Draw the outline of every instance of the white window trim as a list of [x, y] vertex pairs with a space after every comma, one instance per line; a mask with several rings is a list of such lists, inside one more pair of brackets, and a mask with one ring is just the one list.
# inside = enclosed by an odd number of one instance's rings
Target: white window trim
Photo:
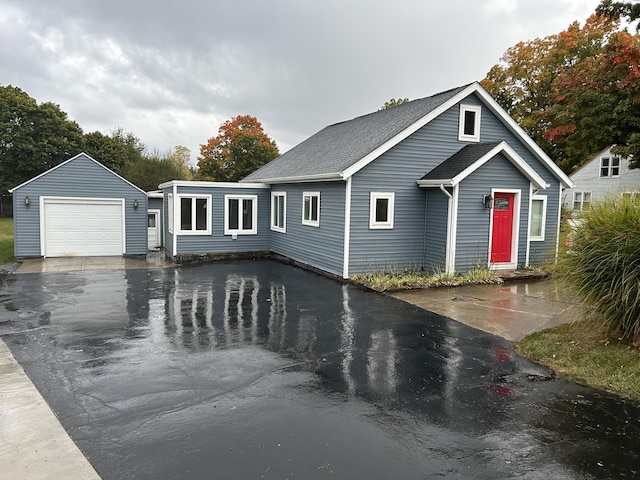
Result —
[[168, 226], [169, 232], [173, 234], [174, 232], [174, 209], [173, 194], [169, 193], [167, 197], [168, 211]]
[[[395, 192], [370, 192], [370, 220], [369, 229], [394, 229]], [[388, 208], [388, 220], [385, 222], [375, 222], [376, 204], [378, 199], [389, 199]]]
[[[479, 106], [460, 104], [459, 130], [459, 134], [458, 141], [480, 142], [481, 109], [481, 107]], [[465, 112], [475, 112], [475, 116], [474, 135], [468, 135], [464, 133], [465, 117]]]
[[[320, 223], [320, 192], [303, 192], [302, 199], [302, 224], [310, 226], [319, 227]], [[304, 206], [305, 204], [305, 200], [308, 196], [310, 199], [310, 213], [313, 202], [312, 204], [311, 197], [317, 197], [317, 217], [316, 215], [317, 220], [305, 219], [305, 210]]]
[[[592, 191], [574, 191], [573, 194], [572, 210], [578, 210], [582, 211], [584, 208], [584, 203], [585, 194], [589, 194], [590, 201], [588, 203], [589, 206], [593, 201]], [[575, 208], [576, 198], [577, 193], [581, 195], [580, 206], [578, 209]]]
[[[212, 203], [212, 195], [192, 194], [178, 194], [176, 197], [180, 217], [178, 222], [176, 222], [177, 228], [177, 235], [212, 235], [212, 211], [211, 207]], [[207, 213], [206, 218], [206, 230], [196, 230], [195, 228], [191, 230], [183, 230], [181, 226], [182, 224], [181, 217], [182, 213], [181, 202], [185, 198], [189, 198], [193, 200], [200, 199], [206, 200], [206, 209]], [[192, 208], [192, 226], [196, 226], [196, 213], [195, 208]], [[174, 215], [175, 217], [175, 210]]]
[[[257, 195], [230, 195], [224, 195], [224, 235], [253, 235], [257, 234], [257, 228], [258, 220], [257, 216], [258, 212], [258, 199]], [[228, 204], [231, 199], [242, 201], [243, 200], [252, 200], [252, 212], [253, 224], [252, 229], [244, 229], [240, 228], [236, 229], [232, 229], [228, 228], [229, 212]], [[242, 224], [241, 218], [239, 218], [238, 226]], [[241, 216], [241, 211], [239, 208], [239, 216]]]
[[532, 212], [532, 208], [530, 208], [530, 217], [529, 221], [530, 235], [530, 241], [544, 241], [545, 237], [546, 225], [547, 201], [547, 195], [533, 195], [531, 199], [531, 205], [535, 201], [543, 201], [542, 210], [540, 236], [535, 236], [531, 234]]
[[[286, 192], [271, 192], [271, 230], [282, 233], [286, 233]], [[274, 215], [276, 211], [277, 207], [277, 198], [284, 197], [283, 213], [282, 218], [283, 227], [276, 225]]]

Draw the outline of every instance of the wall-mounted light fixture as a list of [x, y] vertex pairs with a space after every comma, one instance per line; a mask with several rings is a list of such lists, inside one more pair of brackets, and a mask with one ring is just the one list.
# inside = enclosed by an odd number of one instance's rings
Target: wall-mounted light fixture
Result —
[[136, 200], [138, 199], [134, 199], [133, 204], [134, 211], [135, 210], [137, 210], [139, 205], [138, 201]]
[[493, 200], [493, 196], [492, 198], [491, 194], [484, 194], [483, 197], [483, 201], [482, 199], [485, 208], [489, 209], [492, 208]]
[[24, 203], [25, 207], [29, 207], [30, 205], [30, 200], [28, 196], [27, 195], [24, 199]]

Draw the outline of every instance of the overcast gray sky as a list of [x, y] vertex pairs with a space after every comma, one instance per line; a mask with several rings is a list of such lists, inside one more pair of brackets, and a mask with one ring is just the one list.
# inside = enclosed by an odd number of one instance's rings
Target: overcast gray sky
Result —
[[97, 130], [105, 132], [119, 126], [135, 134], [149, 149], [167, 150], [178, 144], [188, 146], [195, 161], [200, 145], [215, 136], [221, 123], [241, 113], [257, 116], [282, 153], [325, 126], [377, 110], [387, 99], [401, 97], [420, 98], [483, 78], [508, 47], [515, 43], [559, 32], [575, 20], [582, 22], [594, 11], [600, 0], [251, 0], [107, 0], [0, 0], [0, 84], [18, 86], [39, 102], [51, 101], [57, 104], [87, 132]]

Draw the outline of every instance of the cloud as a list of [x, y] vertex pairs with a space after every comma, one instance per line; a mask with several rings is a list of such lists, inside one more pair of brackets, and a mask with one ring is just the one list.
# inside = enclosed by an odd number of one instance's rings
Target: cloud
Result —
[[365, 0], [309, 2], [285, 0], [223, 2], [198, 0], [141, 2], [135, 1], [88, 2], [80, 0], [0, 0], [0, 64], [4, 67], [0, 83], [17, 85], [37, 100], [57, 103], [87, 131], [122, 127], [136, 134], [148, 147], [164, 150], [179, 144], [190, 148], [195, 159], [200, 144], [216, 134], [219, 124], [235, 115], [254, 114], [284, 151], [326, 125], [375, 110], [391, 97], [416, 98], [482, 78], [505, 50], [516, 42], [561, 31], [573, 20], [584, 20], [597, 6], [598, 0], [564, 0], [471, 2], [467, 0], [370, 2]]

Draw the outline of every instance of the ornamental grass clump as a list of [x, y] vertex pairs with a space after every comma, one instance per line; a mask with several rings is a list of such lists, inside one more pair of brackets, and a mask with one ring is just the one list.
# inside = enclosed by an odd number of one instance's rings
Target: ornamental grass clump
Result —
[[590, 316], [604, 325], [607, 330], [626, 340], [634, 342], [640, 339], [640, 201], [628, 198], [618, 197], [608, 199], [581, 212], [577, 226], [568, 236], [568, 248], [559, 261], [557, 274], [573, 288], [589, 308]]

